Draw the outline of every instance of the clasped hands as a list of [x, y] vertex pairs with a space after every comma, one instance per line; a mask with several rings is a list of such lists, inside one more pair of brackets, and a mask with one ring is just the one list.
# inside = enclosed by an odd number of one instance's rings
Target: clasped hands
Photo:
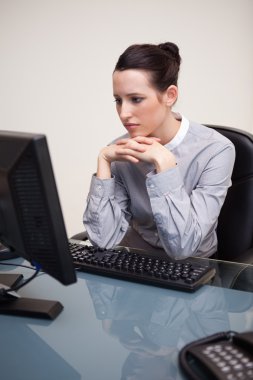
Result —
[[108, 146], [102, 149], [101, 153], [100, 153], [107, 162], [120, 161], [128, 161], [133, 163], [144, 162], [154, 163], [157, 173], [170, 168], [176, 166], [176, 160], [174, 155], [166, 148], [160, 143], [160, 139], [155, 137], [136, 136], [138, 137], [120, 139], [114, 144]]

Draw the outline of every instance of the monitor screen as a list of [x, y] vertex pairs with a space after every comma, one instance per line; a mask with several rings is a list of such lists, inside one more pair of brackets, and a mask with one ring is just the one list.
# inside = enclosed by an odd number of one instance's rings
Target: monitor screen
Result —
[[13, 252], [39, 267], [51, 276], [66, 285], [76, 282], [76, 276], [70, 252], [64, 223], [50, 157], [46, 136], [38, 134], [4, 131], [0, 131], [0, 242]]

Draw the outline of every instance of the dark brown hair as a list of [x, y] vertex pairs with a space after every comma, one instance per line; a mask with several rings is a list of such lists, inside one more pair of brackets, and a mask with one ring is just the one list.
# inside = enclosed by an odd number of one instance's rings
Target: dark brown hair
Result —
[[139, 69], [148, 71], [151, 76], [151, 81], [153, 85], [158, 91], [163, 92], [171, 85], [177, 85], [179, 69], [180, 69], [181, 58], [179, 54], [179, 49], [177, 45], [171, 42], [166, 42], [158, 45], [150, 44], [137, 44], [129, 46], [120, 56], [116, 64], [114, 71], [121, 71], [129, 69]]

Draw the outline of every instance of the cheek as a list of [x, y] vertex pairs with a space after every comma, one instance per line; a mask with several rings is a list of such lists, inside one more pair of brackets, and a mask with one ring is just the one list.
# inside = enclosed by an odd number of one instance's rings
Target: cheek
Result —
[[167, 113], [165, 108], [160, 105], [154, 104], [146, 110], [146, 116], [151, 120], [154, 122], [159, 123], [163, 120]]
[[146, 104], [139, 108], [139, 114], [141, 114], [145, 117], [150, 118], [152, 118], [159, 114], [159, 110], [160, 108], [157, 104], [152, 102], [153, 103]]

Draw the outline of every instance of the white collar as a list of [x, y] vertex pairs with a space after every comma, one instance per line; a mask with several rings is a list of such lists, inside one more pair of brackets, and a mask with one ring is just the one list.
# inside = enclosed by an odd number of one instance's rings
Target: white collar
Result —
[[178, 146], [182, 141], [186, 135], [189, 128], [189, 120], [185, 118], [185, 117], [178, 114], [176, 114], [176, 118], [180, 120], [181, 118], [181, 122], [180, 127], [177, 133], [174, 137], [167, 145], [165, 146], [171, 150]]

